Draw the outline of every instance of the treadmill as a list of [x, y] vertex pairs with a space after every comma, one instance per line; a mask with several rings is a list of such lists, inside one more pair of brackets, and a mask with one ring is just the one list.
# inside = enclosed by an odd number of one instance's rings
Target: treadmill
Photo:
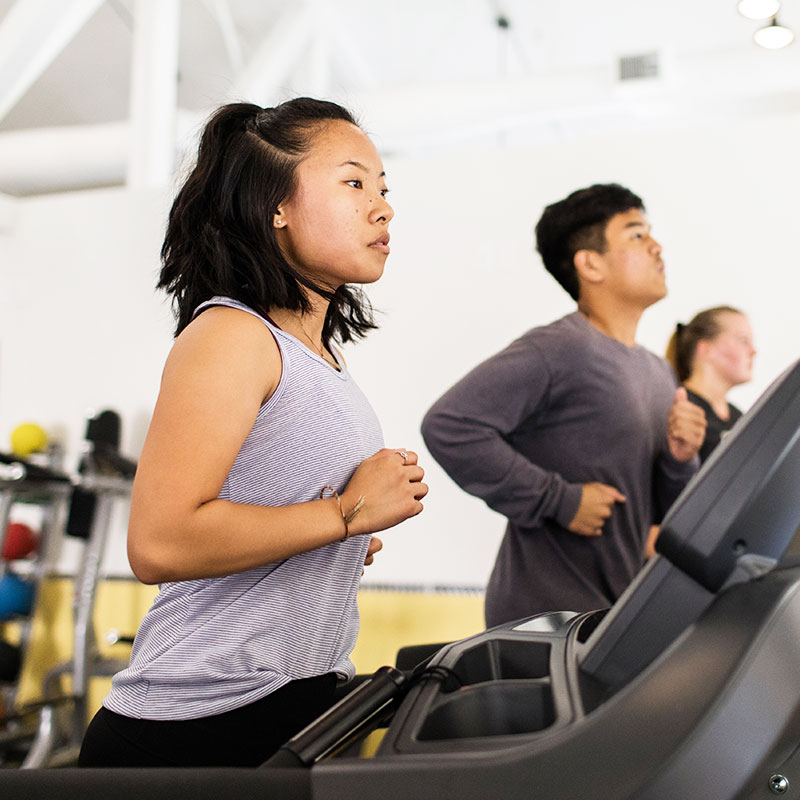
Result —
[[[63, 798], [218, 798], [221, 791], [236, 792], [236, 797], [287, 800], [483, 800], [490, 798], [537, 800], [713, 800], [800, 797], [800, 557], [793, 553], [800, 520], [800, 360], [779, 377], [740, 420], [682, 492], [662, 522], [656, 553], [613, 607], [583, 614], [565, 610], [511, 622], [445, 646], [411, 672], [385, 666], [285, 745], [259, 769], [125, 769], [0, 771], [0, 791], [13, 798], [40, 797], [53, 790]], [[376, 754], [371, 759], [336, 757], [374, 728], [387, 727]]]
[[[442, 648], [415, 677], [393, 675], [401, 699], [374, 758], [317, 760], [311, 770], [314, 800], [355, 797], [360, 800], [525, 798], [621, 800], [800, 797], [800, 558], [789, 552], [800, 523], [800, 361], [778, 378], [726, 437], [680, 495], [664, 519], [655, 555], [610, 610], [589, 613], [557, 612], [505, 624]], [[324, 732], [324, 718], [290, 742], [271, 763], [288, 763], [290, 754], [307, 765], [321, 754], [314, 744]]]

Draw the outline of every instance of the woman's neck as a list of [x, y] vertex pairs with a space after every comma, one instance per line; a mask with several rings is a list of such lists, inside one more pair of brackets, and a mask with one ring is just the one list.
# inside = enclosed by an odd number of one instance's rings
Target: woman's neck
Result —
[[280, 328], [295, 337], [337, 370], [340, 368], [338, 363], [324, 343], [322, 334], [324, 326], [326, 309], [316, 308], [310, 312], [305, 314], [281, 308], [271, 308], [269, 315], [270, 319]]
[[694, 372], [684, 383], [685, 387], [706, 400], [711, 406], [714, 412], [720, 419], [727, 420], [730, 412], [727, 395], [732, 387], [730, 383], [707, 371], [702, 374]]

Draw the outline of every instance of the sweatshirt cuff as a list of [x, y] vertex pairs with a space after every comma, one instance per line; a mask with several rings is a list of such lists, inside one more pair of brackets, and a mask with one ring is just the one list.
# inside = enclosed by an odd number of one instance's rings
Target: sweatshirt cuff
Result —
[[565, 483], [560, 503], [552, 518], [563, 528], [567, 528], [574, 518], [578, 510], [582, 497], [582, 484], [575, 484]]

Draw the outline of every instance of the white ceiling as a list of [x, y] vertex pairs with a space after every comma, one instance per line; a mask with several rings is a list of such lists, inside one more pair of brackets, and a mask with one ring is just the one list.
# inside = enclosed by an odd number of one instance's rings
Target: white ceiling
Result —
[[[635, 130], [692, 125], [714, 120], [800, 111], [800, 41], [780, 51], [766, 51], [753, 44], [752, 34], [761, 24], [742, 18], [731, 0], [405, 0], [381, 4], [357, 0], [85, 0], [0, 0], [0, 193], [18, 195], [120, 183], [158, 184], [170, 169], [188, 134], [215, 105], [237, 98], [268, 105], [298, 93], [330, 97], [351, 106], [387, 153], [411, 153], [457, 147], [490, 147]], [[620, 82], [619, 57], [656, 53], [660, 76]], [[800, 34], [800, 0], [784, 0], [779, 19]]]

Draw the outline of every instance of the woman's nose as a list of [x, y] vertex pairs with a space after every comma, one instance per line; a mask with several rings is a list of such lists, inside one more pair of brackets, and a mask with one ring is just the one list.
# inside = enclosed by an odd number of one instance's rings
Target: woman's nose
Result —
[[377, 200], [373, 206], [370, 213], [370, 220], [374, 222], [380, 221], [382, 220], [387, 223], [394, 217], [394, 211], [392, 207], [383, 195], [379, 195]]

